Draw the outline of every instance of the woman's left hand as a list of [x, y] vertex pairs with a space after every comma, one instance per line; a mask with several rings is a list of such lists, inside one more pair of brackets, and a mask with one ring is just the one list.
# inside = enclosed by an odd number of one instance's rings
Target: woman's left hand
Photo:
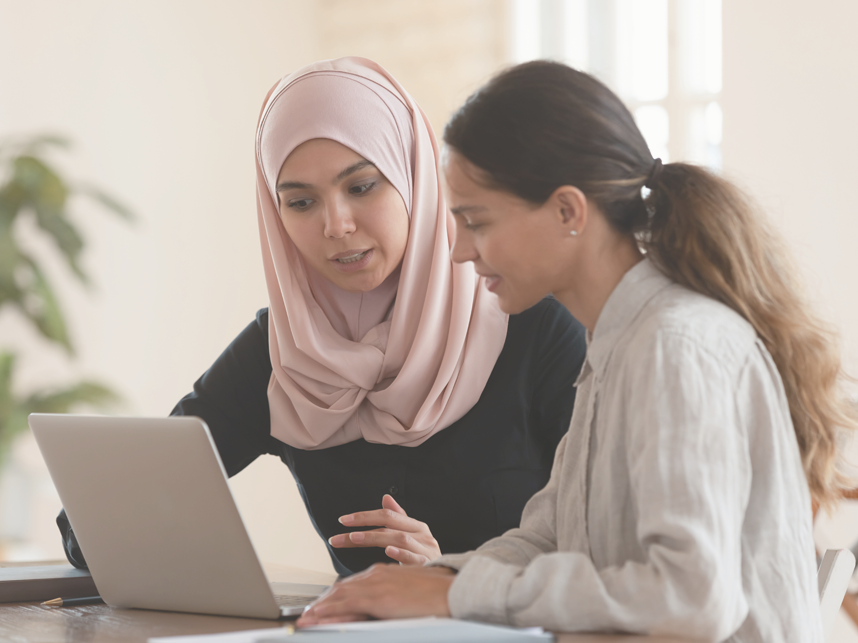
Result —
[[382, 509], [351, 514], [343, 516], [338, 520], [347, 527], [374, 526], [381, 528], [367, 531], [357, 531], [346, 534], [335, 535], [329, 539], [329, 543], [337, 548], [372, 547], [384, 547], [387, 556], [405, 565], [422, 565], [442, 555], [438, 543], [425, 523], [409, 517], [392, 496], [384, 495], [382, 501]]
[[433, 616], [450, 617], [447, 595], [454, 578], [453, 570], [443, 567], [423, 567], [376, 564], [365, 571], [347, 578], [335, 584], [303, 613], [296, 623], [300, 627], [327, 623], [346, 622], [371, 618], [385, 619]]

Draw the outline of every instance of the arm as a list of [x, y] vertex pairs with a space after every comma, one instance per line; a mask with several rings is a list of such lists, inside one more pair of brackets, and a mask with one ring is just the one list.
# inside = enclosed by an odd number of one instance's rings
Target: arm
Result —
[[170, 415], [192, 415], [202, 418], [208, 425], [227, 473], [230, 477], [241, 471], [260, 455], [271, 453], [277, 455], [276, 440], [270, 436], [270, 420], [267, 391], [272, 372], [268, 347], [268, 319], [267, 308], [258, 312], [255, 320], [248, 325], [223, 352], [212, 365], [194, 384], [193, 391], [180, 400]]
[[[257, 312], [256, 319], [246, 327], [197, 381], [192, 392], [185, 396], [172, 411], [170, 415], [193, 415], [202, 418], [209, 427], [228, 475], [235, 475], [260, 455], [273, 452], [276, 448], [270, 435], [270, 424], [267, 397], [267, 387], [271, 372], [267, 340], [267, 309]], [[64, 550], [70, 563], [76, 567], [86, 569], [86, 562], [64, 510], [57, 516], [57, 524], [62, 536]]]
[[[627, 401], [621, 430], [624, 437], [627, 472], [616, 475], [618, 484], [629, 486], [630, 501], [624, 506], [589, 507], [589, 513], [633, 512], [635, 534], [592, 534], [590, 538], [625, 539], [635, 544], [619, 554], [615, 563], [598, 567], [587, 552], [558, 551], [535, 556], [524, 566], [514, 559], [480, 555], [480, 551], [463, 565], [448, 595], [453, 616], [523, 625], [538, 624], [551, 629], [570, 631], [611, 629], [692, 636], [710, 640], [723, 640], [740, 626], [748, 611], [742, 584], [741, 536], [751, 477], [744, 427], [740, 425], [735, 405], [735, 382], [719, 364], [717, 358], [694, 347], [679, 337], [643, 348], [621, 389]], [[564, 504], [583, 500], [565, 494], [561, 483], [556, 510], [562, 514]], [[531, 511], [521, 527], [533, 537], [538, 534]], [[600, 442], [612, 427], [601, 427]], [[506, 552], [514, 548], [512, 543], [504, 542]], [[590, 499], [598, 489], [589, 489]]]

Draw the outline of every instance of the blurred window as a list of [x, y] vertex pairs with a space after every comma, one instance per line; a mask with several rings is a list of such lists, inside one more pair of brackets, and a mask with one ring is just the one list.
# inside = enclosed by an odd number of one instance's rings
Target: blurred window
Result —
[[593, 74], [614, 90], [624, 101], [634, 116], [654, 155], [664, 161], [681, 160], [706, 165], [717, 171], [721, 166], [722, 111], [719, 103], [721, 87], [721, 0], [511, 0], [511, 54], [514, 62], [545, 58], [562, 61]]

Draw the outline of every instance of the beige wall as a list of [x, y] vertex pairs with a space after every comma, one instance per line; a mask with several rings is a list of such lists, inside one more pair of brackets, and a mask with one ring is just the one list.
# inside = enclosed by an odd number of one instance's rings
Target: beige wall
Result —
[[[255, 222], [253, 140], [258, 109], [268, 88], [282, 75], [315, 59], [317, 47], [315, 17], [305, 1], [210, 2], [203, 0], [158, 0], [136, 3], [101, 0], [20, 2], [3, 0], [0, 8], [0, 135], [48, 131], [64, 132], [76, 142], [75, 152], [62, 160], [69, 173], [104, 185], [134, 208], [140, 219], [134, 227], [125, 226], [91, 207], [78, 207], [79, 220], [90, 243], [84, 262], [95, 280], [92, 294], [59, 275], [57, 279], [79, 349], [79, 368], [67, 370], [61, 357], [48, 350], [25, 362], [23, 386], [54, 382], [75, 372], [108, 381], [127, 398], [121, 413], [164, 416], [233, 337], [266, 305]], [[273, 516], [283, 537], [260, 538], [262, 556], [290, 563], [289, 545], [307, 539], [309, 527], [302, 511], [294, 511], [300, 529], [289, 529], [284, 516], [295, 504], [294, 484], [285, 467], [279, 467], [256, 489], [239, 483], [236, 490], [254, 533], [269, 533], [267, 518]], [[18, 444], [20, 493], [32, 494], [29, 519], [38, 545], [24, 554], [61, 555], [55, 533], [49, 486], [38, 484], [39, 470], [31, 456], [32, 444]], [[35, 341], [9, 314], [0, 319], [0, 344], [31, 348]], [[306, 546], [311, 567], [326, 567], [324, 552]]]
[[[858, 42], [853, 33], [858, 20], [858, 4], [852, 0], [823, 0], [811, 3], [794, 0], [723, 0], [724, 55], [723, 90], [724, 132], [723, 155], [725, 172], [753, 193], [787, 237], [818, 310], [842, 332], [844, 361], [852, 375], [858, 375], [858, 254], [854, 250], [858, 229], [858, 154], [858, 110]], [[814, 534], [820, 547], [850, 547], [858, 538], [858, 504], [848, 501], [834, 514], [819, 516]], [[858, 642], [858, 631], [841, 613], [830, 640], [837, 643]]]
[[387, 68], [417, 100], [435, 128], [439, 138], [450, 114], [503, 63], [507, 56], [506, 1], [499, 0], [374, 0], [370, 3], [347, 0], [316, 0], [319, 29], [319, 58], [331, 58], [349, 55], [360, 55], [374, 59]]
[[724, 82], [723, 95], [724, 129], [723, 155], [725, 172], [748, 188], [769, 212], [790, 241], [819, 311], [838, 326], [843, 335], [845, 360], [851, 372], [858, 375], [858, 254], [854, 251], [858, 230], [858, 117], [858, 40], [853, 32], [858, 20], [858, 4], [852, 0], [823, 0], [812, 3], [796, 0], [724, 0]]

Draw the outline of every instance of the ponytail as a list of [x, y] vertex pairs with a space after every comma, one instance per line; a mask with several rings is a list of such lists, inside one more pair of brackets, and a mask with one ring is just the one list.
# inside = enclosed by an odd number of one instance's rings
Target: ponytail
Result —
[[702, 167], [679, 163], [665, 165], [646, 202], [652, 213], [647, 231], [639, 237], [641, 248], [674, 281], [726, 304], [750, 322], [774, 360], [784, 386], [807, 480], [815, 502], [829, 507], [850, 483], [838, 466], [839, 437], [844, 429], [856, 429], [856, 414], [841, 390], [841, 363], [836, 335], [811, 313], [797, 280], [784, 244], [749, 200], [736, 187]]
[[[615, 231], [635, 237], [640, 247], [667, 276], [686, 287], [724, 303], [751, 323], [773, 358], [783, 382], [807, 480], [815, 502], [830, 507], [850, 482], [838, 466], [839, 435], [858, 428], [858, 415], [839, 388], [842, 375], [837, 337], [810, 312], [795, 278], [795, 270], [778, 235], [738, 189], [706, 169], [689, 164], [654, 161], [634, 119], [619, 99], [595, 78], [558, 63], [537, 61], [509, 68], [468, 99], [445, 128], [444, 141], [478, 169], [489, 187], [506, 191], [535, 204], [543, 204], [559, 186], [574, 185], [599, 207]], [[645, 200], [641, 193], [644, 184], [651, 190]]]

